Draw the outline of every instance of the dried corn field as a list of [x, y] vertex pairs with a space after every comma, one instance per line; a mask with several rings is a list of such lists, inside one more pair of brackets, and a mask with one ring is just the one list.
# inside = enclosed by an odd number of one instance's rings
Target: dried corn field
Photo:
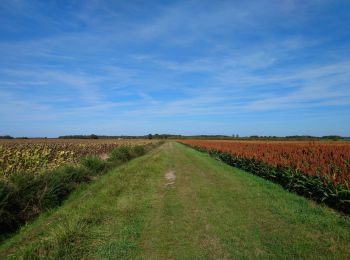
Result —
[[132, 139], [128, 140], [106, 139], [51, 139], [17, 139], [15, 140], [0, 140], [0, 177], [6, 177], [13, 173], [22, 172], [40, 172], [53, 169], [64, 164], [73, 164], [79, 162], [82, 157], [92, 155], [102, 157], [111, 152], [116, 146], [125, 145], [131, 146], [136, 145], [142, 145], [153, 142], [152, 140], [136, 140]]

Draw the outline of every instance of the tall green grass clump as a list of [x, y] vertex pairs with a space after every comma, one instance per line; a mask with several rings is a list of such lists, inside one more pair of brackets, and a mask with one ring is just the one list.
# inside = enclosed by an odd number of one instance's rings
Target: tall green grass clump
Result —
[[65, 198], [81, 183], [89, 181], [91, 173], [87, 168], [81, 167], [65, 166], [50, 172], [40, 174], [36, 173], [20, 173], [12, 174], [9, 179], [0, 181], [0, 232], [1, 234], [13, 231], [19, 226], [46, 210], [60, 205]]
[[132, 149], [131, 154], [135, 157], [141, 156], [144, 155], [146, 151], [144, 146], [140, 145], [135, 145], [137, 146], [133, 146]]
[[108, 170], [109, 165], [107, 162], [96, 156], [87, 156], [81, 160], [81, 164], [92, 172], [96, 174], [100, 174], [106, 172], [104, 171]]
[[118, 147], [112, 150], [110, 157], [110, 161], [117, 162], [126, 162], [132, 159], [132, 154], [131, 152], [132, 148], [128, 146], [122, 145], [123, 146], [118, 146]]

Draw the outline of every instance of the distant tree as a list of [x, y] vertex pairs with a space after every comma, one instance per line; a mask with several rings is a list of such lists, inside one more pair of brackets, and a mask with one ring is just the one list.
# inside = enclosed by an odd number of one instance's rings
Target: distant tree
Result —
[[153, 139], [153, 138], [152, 134], [148, 134], [148, 139]]
[[320, 137], [323, 139], [336, 140], [342, 140], [343, 138], [343, 137], [336, 135], [330, 135], [328, 136], [324, 136]]
[[98, 139], [98, 136], [94, 134], [91, 134], [90, 137], [90, 139]]
[[4, 135], [6, 136], [0, 136], [0, 139], [13, 139], [13, 137], [9, 135]]

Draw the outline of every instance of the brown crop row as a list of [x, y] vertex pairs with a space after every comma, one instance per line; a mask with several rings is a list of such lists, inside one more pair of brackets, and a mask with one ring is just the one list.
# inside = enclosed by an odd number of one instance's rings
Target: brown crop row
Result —
[[323, 178], [330, 178], [335, 185], [344, 184], [350, 189], [350, 142], [297, 141], [242, 141], [220, 140], [181, 140], [180, 142], [193, 146], [213, 150], [217, 150], [231, 154], [238, 157], [254, 159], [264, 162], [270, 165], [287, 167], [291, 167], [309, 175], [317, 175]]

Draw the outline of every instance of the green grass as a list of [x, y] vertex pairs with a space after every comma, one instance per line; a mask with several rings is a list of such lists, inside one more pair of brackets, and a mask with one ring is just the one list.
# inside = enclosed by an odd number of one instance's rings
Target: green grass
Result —
[[[313, 203], [292, 193], [288, 193], [279, 186], [215, 160], [204, 154], [174, 142], [168, 142], [147, 154], [111, 171], [92, 184], [84, 186], [72, 194], [62, 207], [45, 214], [0, 246], [0, 258], [39, 258], [73, 259], [82, 258], [109, 259], [127, 258], [138, 259], [193, 259], [258, 258], [270, 258], [347, 259], [350, 254], [350, 219], [325, 207]], [[177, 179], [168, 181], [164, 174], [173, 170]]]

